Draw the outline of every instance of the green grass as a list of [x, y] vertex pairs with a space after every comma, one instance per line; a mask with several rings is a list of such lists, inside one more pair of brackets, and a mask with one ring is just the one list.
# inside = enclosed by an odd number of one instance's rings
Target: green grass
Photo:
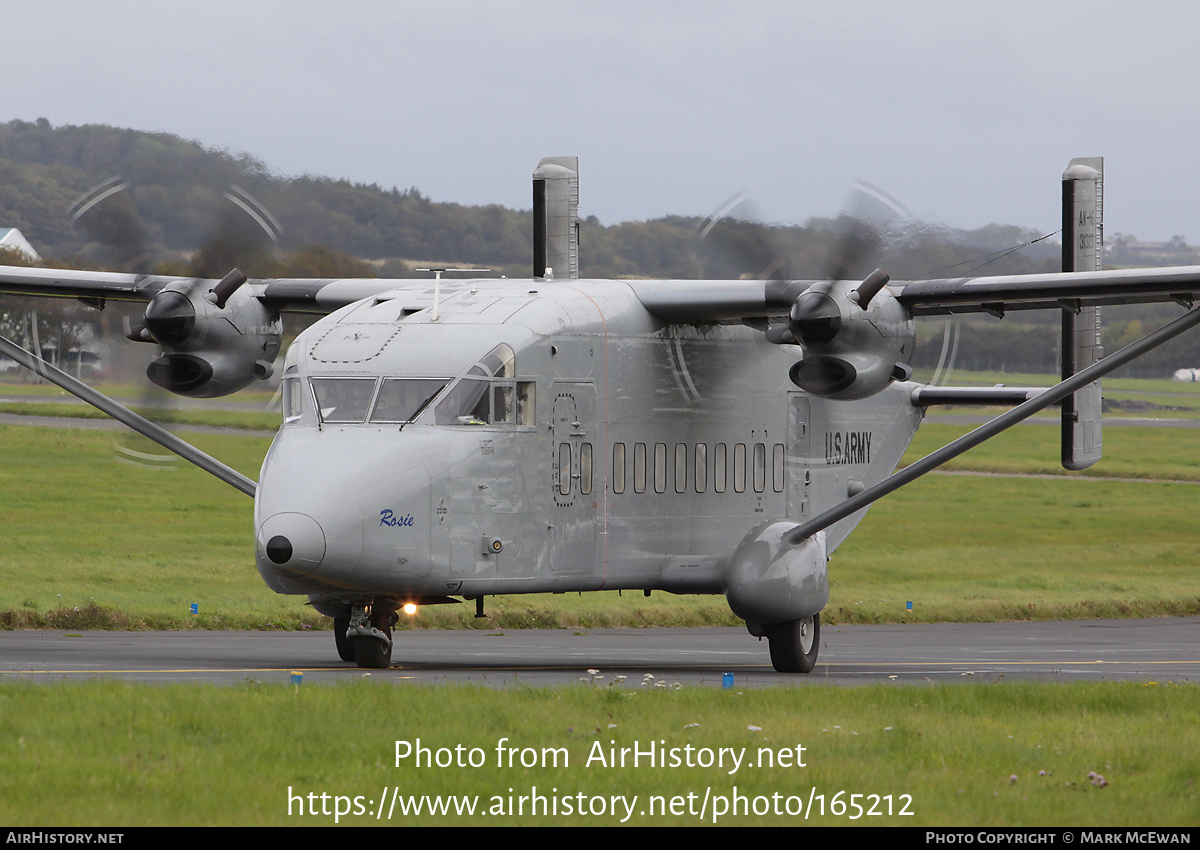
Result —
[[[100, 382], [93, 387], [111, 398], [121, 400], [136, 412], [158, 423], [168, 425], [190, 425], [274, 432], [280, 424], [280, 413], [266, 410], [273, 397], [273, 393], [256, 390], [242, 391], [234, 400], [236, 406], [250, 409], [230, 410], [212, 406], [222, 403], [202, 400], [181, 399], [163, 392], [157, 401], [166, 406], [154, 406], [153, 402], [147, 402], [147, 385]], [[108, 415], [75, 399], [71, 394], [52, 384], [0, 381], [0, 400], [0, 413], [22, 416], [37, 416], [102, 420], [111, 420]], [[144, 403], [129, 402], [136, 398]]]
[[[1200, 429], [1184, 428], [1124, 426], [1105, 426], [1103, 433], [1103, 460], [1078, 474], [1063, 470], [1060, 461], [1060, 432], [1058, 428], [1044, 425], [1026, 424], [1007, 431], [943, 466], [944, 470], [966, 470], [1012, 474], [1056, 475], [1066, 477], [1109, 477], [1200, 482]], [[923, 424], [900, 464], [906, 465], [971, 431], [973, 427], [936, 423]]]
[[[72, 398], [71, 394], [54, 384], [39, 379], [25, 380], [26, 372], [20, 372], [18, 378], [11, 375], [0, 378], [0, 397], [14, 397]], [[133, 382], [93, 381], [85, 379], [85, 383], [108, 396], [116, 398], [144, 398], [148, 390], [148, 385], [145, 381]], [[248, 388], [237, 393], [233, 400], [241, 404], [259, 405], [265, 407], [272, 399], [275, 394], [271, 391]], [[199, 401], [192, 401], [173, 396], [167, 396], [164, 392], [164, 396], [171, 404], [204, 406], [213, 402]]]
[[[991, 386], [998, 384], [1012, 386], [1049, 387], [1061, 379], [1055, 374], [988, 372], [974, 372], [955, 369], [950, 375], [948, 386]], [[1200, 397], [1200, 382], [1178, 382], [1168, 378], [1156, 379], [1128, 378], [1105, 378], [1102, 382], [1105, 395], [1133, 393], [1154, 393]], [[914, 380], [927, 381], [932, 378], [933, 369], [919, 369], [914, 371]]]
[[[1200, 696], [1195, 685], [1111, 683], [1041, 684], [1010, 682], [963, 686], [808, 687], [723, 691], [719, 689], [648, 690], [628, 681], [619, 686], [489, 690], [475, 687], [411, 687], [380, 677], [344, 685], [147, 686], [111, 682], [46, 686], [0, 682], [0, 820], [10, 826], [333, 825], [334, 816], [299, 814], [300, 799], [336, 810], [336, 797], [361, 797], [364, 809], [385, 794], [478, 796], [480, 806], [512, 809], [517, 798], [536, 792], [559, 800], [560, 815], [519, 815], [393, 816], [390, 825], [616, 825], [620, 816], [562, 814], [561, 801], [638, 795], [630, 825], [802, 825], [803, 815], [772, 814], [772, 795], [798, 813], [814, 794], [824, 796], [824, 815], [815, 801], [809, 825], [1194, 825], [1200, 805]], [[430, 750], [462, 748], [464, 760], [474, 754], [479, 767], [436, 767], [396, 761], [397, 741], [418, 745]], [[651, 744], [676, 749], [683, 763], [677, 768], [605, 764], [613, 748], [648, 748]], [[686, 765], [686, 746], [743, 753], [739, 769]], [[892, 816], [852, 817], [871, 795], [892, 796]], [[712, 813], [736, 793], [768, 813]], [[649, 813], [651, 796], [679, 800], [680, 814]], [[526, 766], [496, 761], [500, 743], [526, 753]], [[805, 765], [770, 766], [763, 751], [786, 752]], [[337, 818], [342, 825], [374, 823], [366, 814]], [[557, 766], [541, 760], [543, 748], [560, 750]], [[706, 817], [687, 813], [696, 810], [710, 794]], [[1093, 784], [1088, 773], [1104, 776], [1105, 786]]]
[[880, 622], [979, 621], [1200, 614], [1200, 585], [1195, 570], [1200, 548], [1193, 521], [1199, 490], [1190, 484], [931, 476], [876, 504], [864, 522], [835, 555], [830, 565], [831, 603], [822, 616], [829, 622]]
[[[177, 410], [134, 407], [133, 411], [160, 424], [169, 425], [189, 425], [273, 432], [279, 428], [280, 418], [278, 413], [183, 409]], [[79, 404], [55, 403], [0, 402], [0, 413], [24, 416], [34, 416], [100, 420], [111, 420], [110, 416], [95, 408]]]
[[[1200, 805], [1200, 703], [1194, 685], [1113, 683], [1041, 684], [1003, 681], [971, 686], [802, 687], [727, 692], [714, 689], [647, 691], [628, 681], [619, 687], [546, 690], [410, 687], [380, 675], [345, 685], [150, 686], [111, 682], [42, 685], [0, 680], [0, 821], [15, 826], [324, 825], [334, 817], [288, 814], [288, 793], [377, 798], [386, 787], [417, 795], [479, 795], [484, 808], [531, 794], [676, 798], [686, 811], [689, 795], [723, 797], [807, 799], [810, 789], [825, 796], [826, 814], [807, 823], [902, 825], [1194, 825]], [[1087, 474], [1145, 479], [1107, 482], [1059, 476], [1057, 428], [1033, 425], [1015, 429], [953, 463], [960, 470], [1054, 474], [1053, 479], [931, 475], [878, 503], [831, 564], [833, 598], [824, 616], [828, 623], [1126, 616], [1200, 612], [1194, 520], [1200, 470], [1200, 429], [1105, 428], [1105, 461]], [[167, 472], [114, 461], [114, 433], [0, 426], [0, 627], [109, 628], [301, 628], [327, 625], [297, 598], [278, 596], [264, 588], [252, 564], [251, 500], [190, 466]], [[476, 622], [470, 605], [426, 607], [413, 625], [491, 628], [735, 623], [722, 598], [608, 594], [489, 598], [490, 621]], [[806, 768], [743, 768], [733, 777], [717, 769], [586, 766], [594, 746], [664, 743], [670, 747], [805, 749]], [[395, 741], [419, 738], [426, 747], [477, 747], [491, 758], [501, 738], [518, 747], [566, 747], [571, 768], [395, 768]], [[394, 818], [390, 824], [587, 825], [617, 823], [611, 816], [492, 816]], [[269, 437], [203, 434], [194, 442], [254, 477]], [[852, 794], [910, 796], [912, 817], [834, 817], [834, 800], [850, 805]], [[968, 429], [932, 423], [923, 427], [907, 459], [918, 457]], [[800, 817], [739, 814], [718, 819], [724, 825], [800, 824]], [[694, 815], [636, 815], [629, 823], [665, 826], [698, 825]], [[1107, 786], [1093, 785], [1088, 773], [1103, 774]]]
[[[1066, 618], [1200, 613], [1200, 587], [1194, 578], [1200, 543], [1195, 534], [1197, 485], [1153, 480], [1130, 482], [933, 475], [880, 501], [831, 562], [832, 598], [824, 616], [828, 623]], [[296, 599], [266, 590], [253, 566], [252, 500], [185, 463], [168, 472], [116, 462], [114, 445], [125, 438], [110, 433], [0, 425], [0, 627], [111, 628], [325, 628], [329, 622]], [[425, 607], [408, 625], [415, 627], [496, 628], [739, 625], [722, 597], [602, 593], [489, 598], [487, 620], [477, 621], [471, 604]], [[1106, 428], [1106, 458], [1092, 473], [1132, 477], [1200, 480], [1200, 429]], [[1056, 428], [1021, 426], [954, 462], [955, 469], [1058, 473]], [[270, 439], [238, 435], [194, 435], [198, 445], [254, 478]], [[909, 458], [925, 453], [966, 429], [930, 423], [920, 433]]]

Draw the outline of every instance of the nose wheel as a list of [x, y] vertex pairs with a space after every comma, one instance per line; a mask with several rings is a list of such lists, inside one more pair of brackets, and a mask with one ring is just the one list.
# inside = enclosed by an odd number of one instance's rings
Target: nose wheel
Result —
[[819, 613], [810, 617], [795, 620], [768, 627], [767, 634], [769, 642], [772, 665], [777, 672], [786, 673], [809, 673], [814, 669], [819, 647]]
[[352, 641], [347, 635], [350, 625], [350, 616], [338, 617], [334, 619], [334, 634], [337, 651], [341, 661], [352, 662], [356, 660]]
[[335, 635], [339, 656], [346, 661], [354, 661], [358, 667], [368, 669], [385, 669], [390, 666], [392, 654], [392, 628], [399, 618], [393, 608], [380, 603], [376, 603], [369, 607], [357, 607], [353, 609], [344, 629], [340, 627], [341, 621], [335, 618]]

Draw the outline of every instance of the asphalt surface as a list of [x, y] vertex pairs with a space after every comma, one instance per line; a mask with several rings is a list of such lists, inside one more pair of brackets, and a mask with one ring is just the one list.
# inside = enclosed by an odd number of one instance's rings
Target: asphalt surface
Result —
[[0, 682], [25, 681], [45, 683], [104, 678], [153, 682], [289, 682], [293, 672], [302, 673], [305, 684], [346, 681], [369, 675], [376, 680], [431, 684], [470, 682], [490, 686], [564, 686], [589, 678], [588, 669], [598, 670], [602, 685], [624, 675], [623, 687], [640, 686], [647, 673], [670, 684], [721, 687], [724, 673], [733, 673], [735, 687], [842, 685], [895, 682], [994, 682], [1001, 678], [1051, 681], [1122, 680], [1169, 682], [1200, 681], [1200, 617], [1137, 620], [1105, 620], [1027, 623], [827, 626], [823, 628], [817, 669], [808, 676], [776, 674], [770, 667], [767, 645], [738, 628], [559, 630], [398, 631], [391, 669], [366, 671], [338, 660], [331, 632], [100, 632], [0, 631]]

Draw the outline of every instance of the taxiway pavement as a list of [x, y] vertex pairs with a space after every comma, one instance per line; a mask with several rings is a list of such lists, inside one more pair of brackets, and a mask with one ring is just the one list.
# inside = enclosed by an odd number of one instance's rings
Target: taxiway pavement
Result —
[[810, 675], [780, 675], [771, 670], [767, 645], [738, 628], [654, 628], [640, 629], [397, 631], [392, 669], [365, 671], [338, 660], [331, 632], [114, 632], [0, 631], [0, 681], [56, 682], [102, 678], [159, 682], [288, 682], [293, 671], [303, 673], [305, 682], [340, 682], [368, 675], [377, 680], [431, 684], [468, 682], [494, 686], [562, 686], [590, 678], [589, 670], [597, 670], [603, 685], [622, 675], [626, 688], [639, 685], [647, 674], [671, 684], [721, 687], [724, 673], [732, 673], [737, 687], [895, 682], [987, 682], [1003, 678], [1054, 681], [1099, 680], [1200, 681], [1200, 617], [981, 624], [865, 625], [823, 626], [817, 669]]

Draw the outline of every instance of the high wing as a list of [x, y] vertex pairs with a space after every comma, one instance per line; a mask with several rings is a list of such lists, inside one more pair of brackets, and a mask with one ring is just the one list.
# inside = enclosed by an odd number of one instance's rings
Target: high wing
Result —
[[[953, 278], [889, 283], [886, 288], [912, 316], [978, 312], [1001, 313], [1013, 310], [1171, 301], [1190, 304], [1200, 292], [1200, 266]], [[799, 295], [819, 281], [728, 281], [640, 280], [627, 282], [649, 312], [671, 323], [704, 323], [786, 315]], [[169, 285], [189, 281], [185, 277], [0, 266], [0, 294], [74, 298], [93, 304], [107, 300], [147, 302]], [[327, 313], [368, 297], [379, 297], [389, 293], [423, 294], [431, 288], [431, 279], [297, 279], [249, 280], [246, 290], [265, 306], [283, 312]], [[213, 288], [217, 280], [199, 282]]]
[[1137, 269], [965, 278], [908, 282], [897, 287], [896, 298], [913, 315], [953, 314], [971, 312], [1002, 312], [1006, 310], [1024, 310], [1169, 301], [1173, 300], [1190, 307], [1200, 289], [1200, 266], [1169, 268]]
[[[217, 280], [194, 281], [182, 276], [142, 275], [122, 273], [0, 266], [0, 294], [73, 298], [98, 306], [107, 300], [139, 302], [148, 302], [169, 286], [198, 284], [201, 290], [210, 290], [216, 286]], [[404, 279], [278, 279], [274, 280], [250, 280], [246, 286], [247, 292], [271, 310], [289, 312], [327, 313], [365, 298], [395, 291], [422, 292], [431, 285], [432, 281]]]
[[[1152, 302], [1177, 301], [1189, 306], [1200, 291], [1200, 266], [972, 277], [889, 283], [886, 288], [911, 316], [984, 312], [1002, 315], [1005, 311]], [[800, 294], [823, 281], [629, 281], [645, 308], [666, 322], [699, 323], [785, 316]], [[833, 282], [855, 287], [859, 282]]]

